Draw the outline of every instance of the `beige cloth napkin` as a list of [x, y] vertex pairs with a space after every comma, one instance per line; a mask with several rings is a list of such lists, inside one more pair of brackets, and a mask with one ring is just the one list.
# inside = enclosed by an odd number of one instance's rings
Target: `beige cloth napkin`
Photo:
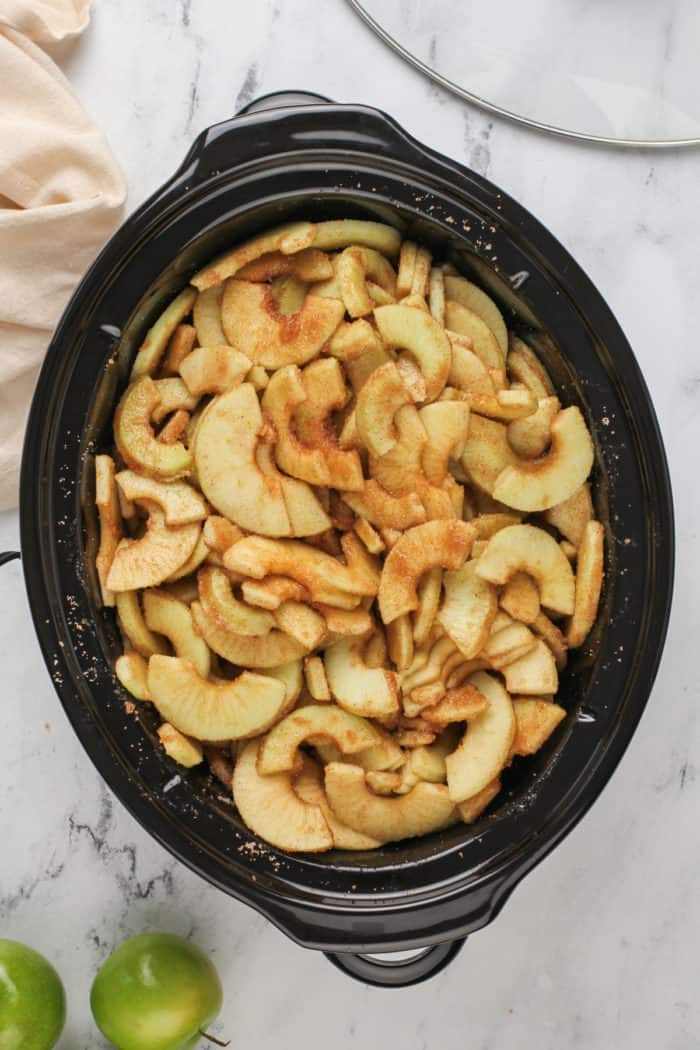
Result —
[[90, 0], [0, 0], [0, 510], [16, 505], [18, 476], [24, 427], [38, 369], [56, 323], [77, 282], [120, 221], [125, 199], [125, 182], [104, 138], [86, 115], [59, 69], [36, 43], [58, 42], [83, 31], [89, 20]]

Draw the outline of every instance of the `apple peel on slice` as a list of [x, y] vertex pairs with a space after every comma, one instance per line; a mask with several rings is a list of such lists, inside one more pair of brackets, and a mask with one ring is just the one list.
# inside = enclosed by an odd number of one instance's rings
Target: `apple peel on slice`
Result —
[[347, 313], [353, 318], [360, 318], [372, 312], [375, 306], [375, 302], [366, 285], [368, 279], [387, 293], [391, 301], [396, 295], [396, 274], [391, 265], [379, 251], [356, 245], [352, 245], [345, 249], [337, 258], [335, 271], [339, 288]]
[[131, 378], [132, 382], [145, 375], [152, 375], [156, 370], [171, 337], [178, 326], [191, 310], [196, 298], [196, 292], [191, 288], [185, 288], [168, 306], [148, 332], [137, 354], [132, 367]]

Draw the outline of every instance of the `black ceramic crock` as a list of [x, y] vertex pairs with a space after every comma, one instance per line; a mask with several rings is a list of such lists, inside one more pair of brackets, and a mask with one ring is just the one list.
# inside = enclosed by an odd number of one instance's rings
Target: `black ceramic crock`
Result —
[[[425, 979], [453, 958], [467, 935], [493, 920], [518, 882], [567, 834], [601, 792], [629, 742], [649, 696], [664, 642], [672, 590], [673, 522], [669, 477], [654, 410], [633, 353], [605, 302], [563, 247], [527, 212], [485, 179], [417, 143], [384, 113], [364, 107], [331, 104], [311, 95], [270, 98], [199, 136], [177, 173], [119, 229], [82, 281], [56, 330], [39, 379], [27, 431], [21, 482], [21, 534], [27, 590], [37, 633], [54, 686], [85, 749], [115, 794], [160, 843], [209, 882], [257, 909], [302, 946], [325, 950], [341, 969], [371, 983], [396, 986]], [[112, 611], [101, 609], [93, 564], [96, 541], [92, 455], [110, 446], [110, 420], [136, 348], [149, 324], [200, 265], [227, 246], [289, 218], [367, 217], [395, 224], [490, 289], [515, 330], [545, 359], [565, 403], [577, 403], [585, 414], [596, 443], [595, 500], [607, 534], [606, 590], [591, 641], [575, 654], [561, 681], [561, 699], [569, 715], [540, 754], [505, 771], [503, 795], [478, 822], [367, 854], [286, 855], [260, 842], [243, 826], [229, 798], [202, 772], [183, 776], [154, 744], [157, 721], [146, 704], [130, 715], [111, 667], [120, 646]], [[370, 959], [370, 955], [421, 948], [406, 961]]]

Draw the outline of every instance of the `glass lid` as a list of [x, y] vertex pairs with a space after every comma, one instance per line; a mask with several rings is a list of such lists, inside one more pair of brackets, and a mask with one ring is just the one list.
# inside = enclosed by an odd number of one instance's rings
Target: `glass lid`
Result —
[[478, 104], [532, 126], [570, 136], [629, 145], [700, 145], [700, 3], [696, 0], [450, 0], [348, 0], [374, 31], [411, 63], [449, 89]]

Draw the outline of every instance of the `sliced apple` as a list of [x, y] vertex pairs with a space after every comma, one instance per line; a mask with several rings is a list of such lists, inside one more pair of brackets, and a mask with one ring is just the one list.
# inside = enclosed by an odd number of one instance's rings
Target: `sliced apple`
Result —
[[209, 549], [205, 541], [201, 533], [191, 554], [185, 562], [176, 570], [168, 576], [166, 582], [170, 583], [175, 582], [188, 576], [195, 572], [209, 555]]
[[122, 537], [122, 523], [118, 492], [115, 481], [115, 462], [109, 455], [96, 455], [95, 460], [95, 503], [97, 507], [100, 525], [100, 542], [95, 562], [101, 591], [103, 605], [112, 607], [115, 603], [115, 595], [107, 588], [107, 579], [117, 547]]
[[604, 575], [604, 529], [601, 523], [589, 520], [585, 525], [578, 549], [574, 611], [567, 628], [567, 638], [569, 646], [574, 648], [583, 644], [596, 619]]
[[153, 504], [148, 504], [149, 513], [147, 530], [139, 540], [122, 539], [117, 546], [107, 578], [107, 587], [113, 592], [128, 591], [160, 584], [186, 562], [199, 540], [201, 530], [198, 522], [169, 528], [160, 508]]
[[455, 388], [463, 393], [467, 398], [485, 396], [493, 396], [496, 392], [493, 379], [493, 369], [489, 369], [479, 357], [474, 353], [471, 339], [448, 330], [447, 334], [450, 342], [452, 354], [448, 378], [451, 388]]
[[428, 438], [419, 413], [414, 405], [405, 405], [397, 411], [394, 421], [397, 440], [393, 448], [379, 456], [371, 455], [369, 462], [369, 469], [372, 476], [381, 487], [393, 495], [402, 496], [415, 492], [421, 499], [428, 484], [422, 466], [421, 460]]
[[221, 624], [230, 633], [247, 637], [260, 637], [268, 635], [275, 626], [275, 619], [271, 612], [250, 606], [234, 597], [231, 583], [225, 572], [216, 567], [205, 567], [198, 572], [199, 599], [206, 613]]
[[393, 798], [384, 798], [373, 793], [365, 784], [365, 772], [360, 766], [334, 762], [325, 767], [325, 784], [328, 800], [336, 816], [343, 822], [361, 833], [383, 842], [398, 841], [427, 834], [442, 829], [455, 821], [455, 809], [444, 785], [420, 782], [406, 794]]
[[429, 290], [428, 292], [430, 313], [441, 326], [444, 327], [445, 321], [445, 277], [442, 267], [432, 267], [429, 276]]
[[114, 436], [117, 447], [126, 464], [135, 470], [158, 478], [173, 479], [187, 475], [192, 463], [191, 452], [181, 443], [165, 444], [157, 440], [151, 422], [152, 415], [160, 403], [159, 384], [146, 375], [127, 388], [120, 401], [114, 416]]
[[248, 604], [269, 610], [277, 610], [282, 603], [288, 600], [304, 601], [309, 599], [310, 595], [306, 588], [296, 580], [281, 576], [270, 576], [260, 580], [244, 579], [241, 587], [243, 597]]
[[459, 521], [437, 520], [416, 526], [406, 531], [390, 551], [384, 563], [378, 590], [379, 609], [383, 622], [387, 624], [398, 617], [418, 607], [417, 585], [422, 573], [439, 566], [452, 571], [460, 568], [468, 556], [475, 534], [473, 527], [466, 522]]
[[522, 516], [514, 513], [496, 512], [481, 512], [474, 517], [471, 522], [475, 529], [480, 540], [489, 540], [498, 532], [507, 527], [518, 524], [522, 521]]
[[440, 485], [448, 474], [449, 462], [451, 458], [459, 459], [463, 454], [469, 430], [469, 405], [458, 401], [440, 401], [425, 406], [419, 410], [419, 416], [427, 435], [427, 443], [422, 452], [421, 462], [424, 474], [431, 484]]
[[488, 709], [489, 702], [484, 694], [470, 681], [459, 686], [448, 689], [442, 699], [436, 705], [425, 707], [421, 712], [421, 717], [429, 724], [439, 729], [449, 726], [455, 723], [467, 722], [479, 717]]
[[532, 459], [539, 457], [545, 452], [551, 441], [551, 425], [561, 408], [558, 398], [554, 397], [539, 399], [537, 408], [533, 413], [510, 423], [508, 427], [508, 439], [511, 446], [518, 456], [525, 458]]
[[243, 528], [266, 535], [285, 536], [292, 532], [280, 479], [262, 470], [255, 455], [264, 425], [257, 395], [252, 385], [246, 383], [214, 399], [206, 408], [199, 423], [195, 445], [195, 460], [198, 479], [205, 496], [222, 514]]
[[586, 480], [592, 468], [594, 459], [593, 443], [580, 410], [575, 406], [571, 406], [558, 413], [551, 425], [551, 447], [545, 456], [537, 460], [520, 461], [513, 465], [506, 466], [496, 479], [493, 489], [494, 498], [519, 510], [530, 512], [546, 510], [566, 500], [578, 490]]
[[292, 254], [310, 247], [313, 241], [315, 228], [313, 224], [308, 222], [291, 222], [275, 228], [238, 246], [232, 250], [221, 255], [202, 269], [191, 279], [191, 283], [200, 291], [219, 284], [239, 271], [247, 264], [271, 252], [279, 251], [285, 254]]
[[277, 433], [275, 454], [278, 465], [289, 474], [309, 483], [339, 489], [360, 490], [363, 486], [362, 467], [358, 451], [339, 448], [328, 418], [331, 411], [341, 407], [348, 398], [340, 365], [334, 358], [315, 361], [301, 372], [295, 365], [276, 370], [264, 393], [262, 405], [274, 423]]
[[280, 605], [273, 615], [275, 622], [279, 628], [302, 644], [308, 650], [314, 649], [321, 643], [327, 632], [326, 621], [321, 615], [305, 603], [292, 600], [288, 600]]
[[288, 663], [266, 670], [260, 673], [282, 682], [286, 691], [286, 701], [280, 717], [293, 709], [301, 694], [304, 682], [302, 660], [293, 660]]
[[467, 824], [473, 824], [493, 800], [499, 793], [501, 789], [501, 783], [498, 777], [488, 784], [479, 792], [470, 798], [459, 804], [457, 808], [462, 821]]
[[513, 574], [521, 571], [529, 574], [538, 583], [541, 605], [563, 615], [569, 615], [573, 612], [575, 588], [574, 575], [569, 562], [554, 538], [544, 530], [531, 525], [514, 525], [500, 531], [490, 540], [486, 549], [476, 563], [476, 572], [481, 578], [498, 585], [504, 585]]
[[428, 287], [429, 277], [432, 261], [432, 254], [426, 247], [422, 246], [417, 249], [410, 292], [408, 299], [421, 299], [426, 310], [425, 297], [428, 292]]
[[395, 416], [402, 407], [411, 403], [411, 396], [394, 362], [389, 362], [373, 370], [359, 392], [355, 411], [357, 429], [361, 439], [369, 450], [376, 456], [380, 456], [390, 451], [396, 444], [398, 439], [394, 422]]
[[407, 351], [418, 363], [425, 382], [426, 398], [430, 402], [437, 398], [446, 384], [451, 360], [451, 347], [444, 330], [429, 313], [418, 312], [408, 306], [397, 304], [375, 308], [374, 315], [381, 337], [387, 346]]
[[557, 670], [561, 671], [566, 667], [568, 654], [568, 642], [566, 637], [563, 633], [545, 614], [540, 611], [532, 623], [532, 629], [546, 642], [554, 657]]
[[407, 613], [393, 620], [388, 626], [386, 631], [389, 656], [398, 671], [406, 671], [413, 660], [414, 650], [414, 643], [411, 619]]
[[248, 263], [236, 272], [240, 279], [256, 282], [270, 281], [277, 277], [292, 276], [304, 282], [323, 281], [333, 276], [333, 262], [327, 254], [315, 248], [307, 248], [290, 255], [279, 251], [272, 251]]
[[171, 337], [178, 326], [190, 312], [196, 298], [196, 292], [191, 288], [186, 288], [172, 301], [148, 332], [137, 354], [132, 367], [131, 380], [133, 382], [143, 376], [152, 375], [156, 370]]
[[561, 534], [578, 548], [587, 525], [594, 518], [594, 513], [591, 495], [590, 485], [586, 482], [571, 496], [566, 500], [546, 510], [543, 515], [545, 521], [557, 528]]
[[472, 413], [469, 419], [469, 426], [467, 440], [461, 462], [470, 480], [486, 493], [492, 494], [496, 481], [508, 466], [519, 462], [508, 441], [507, 428], [503, 423]]
[[418, 247], [416, 243], [410, 240], [406, 240], [401, 243], [400, 250], [396, 289], [396, 296], [401, 299], [410, 294], [413, 284]]
[[262, 741], [258, 755], [258, 771], [264, 775], [293, 770], [296, 766], [299, 746], [310, 738], [320, 738], [331, 741], [343, 754], [354, 754], [373, 746], [379, 741], [379, 735], [370, 722], [347, 712], [334, 704], [324, 703], [300, 708], [290, 713], [272, 729]]
[[520, 388], [513, 387], [506, 389], [498, 389], [495, 394], [489, 395], [467, 394], [468, 400], [472, 411], [481, 415], [506, 422], [511, 421], [518, 421], [532, 417], [537, 411], [537, 402], [531, 393], [524, 387]]
[[340, 609], [324, 603], [317, 603], [316, 608], [323, 616], [326, 622], [327, 631], [332, 635], [345, 636], [352, 636], [365, 635], [371, 630], [373, 623], [371, 616], [365, 608], [349, 609]]
[[359, 833], [341, 822], [331, 808], [325, 793], [322, 769], [308, 755], [304, 755], [302, 769], [295, 777], [293, 783], [295, 792], [306, 803], [317, 806], [321, 809], [332, 835], [335, 848], [356, 851], [368, 850], [378, 848], [382, 843], [372, 837]]
[[323, 852], [332, 848], [335, 841], [320, 805], [306, 802], [294, 790], [292, 772], [263, 776], [257, 771], [258, 740], [252, 740], [240, 750], [234, 770], [233, 783], [234, 800], [243, 821], [253, 832], [274, 846], [287, 852]]
[[299, 312], [292, 315], [281, 314], [278, 310], [270, 286], [232, 279], [225, 284], [221, 309], [222, 325], [228, 342], [255, 363], [273, 369], [290, 364], [303, 364], [316, 356], [343, 319], [344, 309], [341, 301], [308, 294]]
[[502, 670], [508, 665], [531, 651], [536, 646], [536, 639], [533, 633], [525, 624], [512, 620], [510, 623], [491, 633], [481, 652], [482, 657], [486, 660], [494, 670]]
[[438, 567], [426, 571], [417, 586], [418, 604], [413, 616], [413, 639], [416, 645], [422, 645], [427, 639], [432, 629], [438, 609], [442, 592], [443, 570]]
[[120, 655], [115, 662], [115, 673], [121, 685], [136, 699], [140, 701], [150, 701], [150, 695], [147, 682], [148, 666], [146, 659], [139, 653], [134, 651], [130, 651]]
[[168, 650], [167, 645], [163, 639], [149, 629], [145, 621], [140, 602], [140, 592], [136, 590], [118, 592], [115, 596], [116, 602], [116, 609], [120, 628], [134, 650], [146, 658], [156, 653], [165, 654]]
[[310, 656], [305, 658], [304, 665], [304, 673], [307, 688], [313, 700], [317, 701], [326, 702], [331, 700], [331, 695], [322, 659], [318, 656]]
[[344, 492], [344, 501], [356, 513], [369, 521], [380, 529], [404, 530], [425, 521], [427, 517], [426, 511], [420, 499], [414, 492], [398, 497], [389, 493], [373, 479], [368, 479], [361, 492]]
[[312, 243], [314, 247], [327, 251], [341, 249], [351, 245], [359, 245], [376, 250], [390, 258], [396, 257], [399, 253], [401, 238], [399, 231], [384, 223], [355, 219], [331, 220], [315, 224]]
[[234, 680], [217, 683], [208, 681], [201, 677], [190, 662], [177, 657], [154, 655], [149, 661], [148, 686], [152, 701], [163, 718], [187, 735], [203, 741], [243, 739], [263, 732], [276, 721], [286, 702], [286, 689], [284, 683], [271, 677], [244, 671]]
[[495, 336], [489, 327], [476, 312], [460, 303], [448, 298], [445, 307], [445, 328], [466, 337], [471, 341], [473, 350], [487, 367], [499, 368], [503, 366], [504, 356]]
[[[367, 320], [360, 319], [352, 322], [342, 322], [336, 330], [328, 343], [328, 352], [339, 360], [347, 363], [358, 359], [368, 352], [382, 351], [381, 343], [375, 330]], [[380, 363], [386, 363], [388, 356], [384, 354], [384, 360]]]
[[[408, 707], [405, 694], [410, 693], [413, 700], [414, 691], [420, 687], [429, 685], [437, 681], [444, 683], [451, 671], [463, 658], [450, 638], [442, 634], [436, 638], [432, 636], [424, 646], [416, 650], [412, 664], [402, 676], [401, 681], [404, 698], [404, 708]], [[407, 715], [414, 713], [406, 711]], [[431, 702], [424, 699], [425, 703]]]
[[507, 690], [513, 694], [533, 695], [537, 696], [555, 694], [558, 688], [558, 676], [554, 657], [548, 645], [539, 638], [535, 645], [528, 653], [517, 660], [508, 664], [503, 670]]
[[498, 776], [508, 759], [516, 728], [512, 702], [507, 692], [496, 678], [484, 672], [478, 672], [470, 677], [470, 681], [488, 700], [489, 707], [470, 724], [458, 748], [446, 758], [447, 781], [450, 799], [455, 803], [461, 803], [477, 794]]
[[327, 648], [324, 654], [324, 663], [329, 687], [338, 704], [351, 713], [368, 717], [392, 713], [399, 709], [396, 674], [384, 668], [369, 668], [365, 661], [365, 651], [366, 639], [349, 636], [342, 638]]
[[180, 365], [180, 375], [191, 394], [197, 397], [207, 394], [215, 394], [222, 393], [240, 384], [250, 370], [252, 363], [246, 355], [228, 345], [211, 345], [199, 347], [191, 352]]
[[535, 353], [520, 339], [515, 336], [512, 340], [512, 346], [507, 358], [507, 370], [512, 380], [522, 382], [534, 395], [538, 400], [555, 395], [554, 387], [547, 371]]
[[566, 716], [566, 711], [560, 706], [549, 701], [533, 698], [513, 698], [513, 705], [516, 721], [516, 731], [511, 750], [513, 755], [527, 756], [536, 753], [544, 744], [555, 729]]
[[188, 606], [166, 591], [150, 589], [143, 592], [143, 606], [145, 622], [149, 630], [165, 636], [171, 643], [177, 656], [190, 661], [198, 673], [206, 679], [209, 675], [211, 664], [211, 655], [207, 645], [194, 631], [192, 616]]
[[396, 293], [396, 275], [391, 265], [381, 253], [371, 249], [355, 245], [347, 248], [337, 257], [336, 274], [339, 288], [347, 313], [354, 318], [362, 317], [372, 312], [376, 304], [365, 285], [368, 278], [385, 290], [392, 298]]
[[438, 621], [466, 659], [473, 659], [486, 643], [497, 609], [498, 602], [495, 587], [480, 577], [476, 570], [477, 562], [469, 561], [455, 571], [445, 573], [443, 580], [444, 588], [444, 602], [437, 616]]
[[269, 539], [261, 536], [249, 536], [235, 544], [224, 556], [225, 567], [259, 579], [271, 574], [287, 576], [297, 580], [309, 591], [313, 601], [334, 603], [323, 595], [340, 591], [359, 596], [375, 596], [379, 583], [379, 572], [376, 565], [357, 537], [350, 533], [343, 535], [341, 542], [346, 560], [346, 565], [324, 552], [298, 541]]
[[309, 652], [308, 648], [282, 631], [274, 630], [263, 636], [245, 636], [232, 632], [199, 603], [195, 602], [191, 607], [195, 628], [212, 650], [225, 659], [238, 666], [266, 669], [303, 658]]
[[345, 361], [345, 369], [354, 393], [357, 396], [375, 370], [388, 363], [394, 363], [394, 359], [384, 348], [377, 335], [375, 345], [370, 347], [360, 355]]
[[158, 402], [151, 413], [153, 422], [160, 424], [171, 413], [182, 410], [190, 412], [196, 408], [198, 399], [191, 394], [180, 377], [172, 377], [154, 380], [158, 395]]
[[473, 312], [487, 325], [494, 335], [498, 344], [504, 361], [508, 352], [508, 333], [500, 310], [495, 303], [492, 298], [471, 282], [462, 276], [446, 275], [445, 280], [445, 292], [447, 299], [459, 303]]
[[[373, 724], [380, 738], [379, 742], [366, 750], [353, 755], [352, 762], [367, 771], [393, 771], [402, 767], [406, 761], [406, 756], [393, 737], [375, 723]], [[320, 740], [315, 743], [316, 750], [324, 763], [343, 761], [343, 754], [331, 743]]]
[[193, 322], [197, 336], [197, 340], [200, 346], [218, 346], [226, 342], [221, 323], [221, 300], [223, 289], [222, 285], [211, 287], [199, 292], [193, 306]]
[[159, 370], [160, 376], [174, 378], [179, 377], [179, 366], [185, 358], [193, 349], [196, 339], [196, 330], [191, 324], [179, 324], [168, 342]]
[[123, 470], [116, 475], [116, 481], [125, 498], [136, 502], [146, 500], [159, 506], [163, 512], [166, 524], [170, 526], [181, 525], [201, 521], [207, 517], [207, 506], [201, 495], [190, 485], [184, 482], [162, 482], [139, 474], [131, 470]]
[[157, 730], [157, 734], [166, 753], [172, 760], [185, 768], [191, 768], [201, 763], [204, 758], [202, 746], [196, 741], [191, 739], [183, 734], [168, 722], [164, 722]]
[[514, 619], [529, 625], [535, 621], [540, 611], [540, 600], [538, 587], [533, 579], [526, 572], [518, 572], [511, 576], [503, 588], [500, 598], [500, 607]]

